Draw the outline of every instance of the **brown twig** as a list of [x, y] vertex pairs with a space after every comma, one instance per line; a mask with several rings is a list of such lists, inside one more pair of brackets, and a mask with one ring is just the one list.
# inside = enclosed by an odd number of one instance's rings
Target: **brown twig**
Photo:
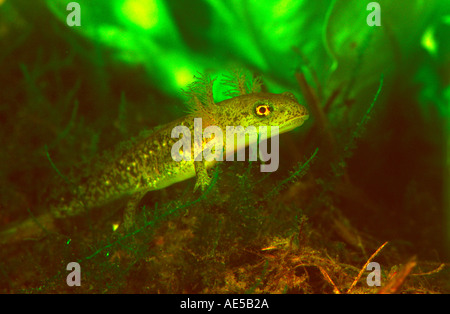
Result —
[[325, 270], [320, 266], [318, 266], [319, 269], [321, 273], [327, 282], [332, 286], [333, 286], [333, 292], [336, 294], [341, 294], [341, 292], [340, 291], [336, 285]]
[[347, 295], [348, 294], [352, 291], [354, 287], [357, 283], [363, 274], [366, 270], [367, 266], [378, 254], [387, 244], [389, 242], [386, 242], [380, 246], [372, 255], [367, 261], [362, 268], [350, 287], [347, 291]]
[[401, 286], [404, 282], [406, 278], [417, 264], [416, 259], [416, 257], [412, 257], [400, 270], [387, 284], [378, 291], [378, 294], [393, 294], [398, 292]]
[[420, 273], [411, 274], [410, 276], [427, 276], [435, 274], [440, 272], [446, 265], [445, 263], [441, 263], [437, 268], [433, 270], [428, 272]]

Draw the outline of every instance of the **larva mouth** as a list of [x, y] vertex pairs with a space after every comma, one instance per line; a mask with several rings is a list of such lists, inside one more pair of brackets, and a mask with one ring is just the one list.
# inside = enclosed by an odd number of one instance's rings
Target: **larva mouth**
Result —
[[282, 133], [290, 131], [302, 125], [305, 121], [309, 119], [309, 115], [302, 115], [304, 116], [294, 118], [285, 123], [280, 129], [280, 133]]

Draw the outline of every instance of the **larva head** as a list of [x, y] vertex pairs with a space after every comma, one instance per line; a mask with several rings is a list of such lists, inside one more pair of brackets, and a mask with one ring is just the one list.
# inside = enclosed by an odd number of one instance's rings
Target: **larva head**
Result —
[[294, 95], [290, 92], [286, 92], [281, 94], [265, 93], [255, 93], [238, 96], [219, 103], [221, 110], [221, 118], [220, 124], [232, 126], [241, 126], [245, 128], [249, 126], [279, 126], [279, 133], [287, 132], [302, 125], [309, 117], [309, 113], [305, 107], [298, 103]]

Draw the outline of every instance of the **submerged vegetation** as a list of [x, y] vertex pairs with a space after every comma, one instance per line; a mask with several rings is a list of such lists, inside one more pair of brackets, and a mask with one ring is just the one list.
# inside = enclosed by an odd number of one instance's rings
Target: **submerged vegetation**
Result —
[[[0, 39], [4, 48], [0, 53], [2, 91], [0, 95], [0, 159], [0, 228], [5, 229], [29, 218], [41, 232], [40, 236], [16, 243], [0, 241], [0, 293], [305, 293], [441, 293], [450, 291], [448, 257], [445, 242], [443, 173], [445, 157], [442, 147], [445, 120], [436, 109], [423, 110], [423, 99], [434, 102], [432, 84], [427, 84], [427, 93], [415, 92], [417, 83], [409, 78], [419, 71], [421, 76], [436, 69], [431, 65], [423, 69], [418, 66], [430, 62], [427, 52], [415, 48], [426, 25], [410, 33], [412, 56], [406, 53], [402, 43], [382, 53], [378, 50], [381, 40], [377, 32], [349, 38], [343, 30], [338, 41], [335, 29], [344, 17], [330, 7], [304, 10], [305, 21], [318, 12], [327, 18], [327, 49], [307, 46], [291, 42], [288, 66], [262, 48], [249, 63], [244, 53], [231, 61], [213, 64], [193, 58], [203, 66], [197, 70], [223, 71], [233, 62], [241, 63], [263, 79], [256, 84], [266, 91], [295, 93], [310, 112], [311, 119], [300, 129], [280, 136], [280, 168], [275, 173], [260, 173], [260, 162], [223, 162], [211, 169], [212, 183], [205, 191], [194, 191], [195, 178], [146, 194], [139, 204], [133, 229], [124, 231], [121, 226], [126, 197], [83, 215], [58, 220], [50, 227], [40, 224], [39, 217], [48, 213], [46, 203], [56, 190], [69, 191], [82, 173], [96, 167], [95, 161], [101, 154], [104, 161], [119, 144], [184, 115], [187, 109], [181, 88], [165, 85], [172, 66], [166, 57], [148, 56], [168, 65], [159, 78], [152, 68], [164, 68], [158, 64], [132, 62], [126, 58], [138, 44], [120, 49], [109, 41], [92, 41], [89, 27], [85, 33], [69, 30], [45, 5], [36, 5], [34, 13], [27, 9], [27, 1], [0, 1]], [[181, 39], [174, 45], [182, 53], [209, 53], [208, 39], [193, 25], [188, 26], [174, 3], [164, 7], [174, 18], [187, 47], [180, 49]], [[80, 288], [66, 285], [67, 264], [76, 261], [82, 266], [82, 282]], [[366, 285], [366, 265], [373, 260], [381, 265], [381, 287]], [[252, 26], [241, 31], [255, 40], [249, 44], [254, 51], [265, 41]], [[392, 66], [395, 55], [418, 60], [408, 71], [400, 61], [398, 68]], [[229, 10], [239, 22], [245, 9], [230, 4]], [[319, 66], [326, 49], [333, 58]], [[194, 9], [208, 11], [199, 0]], [[309, 37], [320, 37], [320, 32], [310, 30]], [[143, 50], [154, 47], [142, 39]], [[336, 7], [342, 9], [347, 6], [336, 0]], [[136, 23], [123, 34], [136, 28]], [[288, 17], [293, 9], [284, 12]]]

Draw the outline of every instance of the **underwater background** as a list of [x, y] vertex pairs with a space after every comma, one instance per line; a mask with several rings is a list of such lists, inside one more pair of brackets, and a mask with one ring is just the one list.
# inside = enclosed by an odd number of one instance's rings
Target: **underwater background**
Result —
[[[37, 237], [23, 235], [20, 242], [0, 238], [0, 293], [438, 293], [449, 293], [450, 219], [450, 2], [446, 0], [379, 0], [381, 26], [369, 26], [373, 10], [367, 7], [372, 1], [349, 0], [313, 1], [265, 0], [198, 0], [192, 1], [114, 0], [76, 0], [81, 9], [80, 26], [68, 26], [68, 1], [0, 0], [0, 229], [5, 230], [31, 217], [44, 235]], [[193, 192], [195, 179], [187, 180], [161, 190], [149, 192], [141, 202], [135, 231], [124, 235], [118, 233], [126, 200], [119, 200], [94, 213], [57, 221], [53, 230], [40, 226], [38, 217], [49, 212], [46, 204], [52, 192], [70, 189], [70, 181], [99, 156], [143, 132], [186, 115], [185, 97], [182, 91], [198, 76], [206, 73], [218, 79], [213, 93], [217, 101], [227, 98], [219, 79], [233, 68], [243, 68], [262, 78], [263, 90], [275, 93], [291, 91], [310, 112], [310, 119], [299, 128], [280, 136], [280, 167], [275, 173], [260, 173], [260, 162], [223, 162], [209, 170], [214, 182], [206, 192]], [[80, 288], [66, 285], [67, 263], [79, 262], [83, 279]], [[367, 285], [365, 265], [372, 260], [381, 266], [381, 287]]]

